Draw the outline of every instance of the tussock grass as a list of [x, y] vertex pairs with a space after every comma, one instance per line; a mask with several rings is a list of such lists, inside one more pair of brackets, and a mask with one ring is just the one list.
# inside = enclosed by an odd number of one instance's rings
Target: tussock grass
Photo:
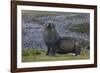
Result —
[[29, 49], [26, 49], [22, 50], [22, 62], [35, 62], [48, 61], [57, 61], [70, 60], [82, 60], [89, 59], [90, 55], [89, 57], [89, 51], [85, 49], [86, 50], [83, 50], [79, 56], [76, 56], [68, 54], [62, 54], [54, 56], [48, 56], [46, 55], [46, 51], [42, 50], [37, 50]]

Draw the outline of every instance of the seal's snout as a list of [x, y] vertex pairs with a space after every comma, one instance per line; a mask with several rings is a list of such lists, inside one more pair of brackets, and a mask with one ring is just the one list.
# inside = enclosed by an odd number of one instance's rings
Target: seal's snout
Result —
[[48, 23], [47, 28], [50, 29], [55, 28], [55, 25], [52, 23]]

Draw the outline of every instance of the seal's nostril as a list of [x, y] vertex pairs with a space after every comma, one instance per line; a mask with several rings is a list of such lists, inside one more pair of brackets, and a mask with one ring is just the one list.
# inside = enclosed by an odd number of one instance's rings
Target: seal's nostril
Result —
[[55, 27], [56, 26], [52, 23], [47, 23], [46, 28], [47, 29], [54, 29]]

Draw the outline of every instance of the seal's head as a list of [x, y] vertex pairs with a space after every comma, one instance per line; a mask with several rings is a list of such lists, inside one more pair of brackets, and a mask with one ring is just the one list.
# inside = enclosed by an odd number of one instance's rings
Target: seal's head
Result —
[[55, 27], [54, 23], [47, 23], [47, 25], [45, 27], [46, 30], [51, 30], [55, 29]]

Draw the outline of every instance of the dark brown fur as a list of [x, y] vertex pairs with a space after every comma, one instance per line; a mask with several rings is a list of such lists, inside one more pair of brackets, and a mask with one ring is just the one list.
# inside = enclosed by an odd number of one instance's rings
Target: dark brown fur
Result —
[[56, 30], [55, 27], [56, 26], [52, 23], [49, 23], [45, 28], [44, 32], [43, 33], [44, 40], [47, 47], [47, 55], [56, 55], [56, 53], [60, 54], [71, 53], [75, 53], [75, 55], [79, 55], [80, 53], [80, 44], [75, 38], [69, 37], [59, 37], [59, 35]]

